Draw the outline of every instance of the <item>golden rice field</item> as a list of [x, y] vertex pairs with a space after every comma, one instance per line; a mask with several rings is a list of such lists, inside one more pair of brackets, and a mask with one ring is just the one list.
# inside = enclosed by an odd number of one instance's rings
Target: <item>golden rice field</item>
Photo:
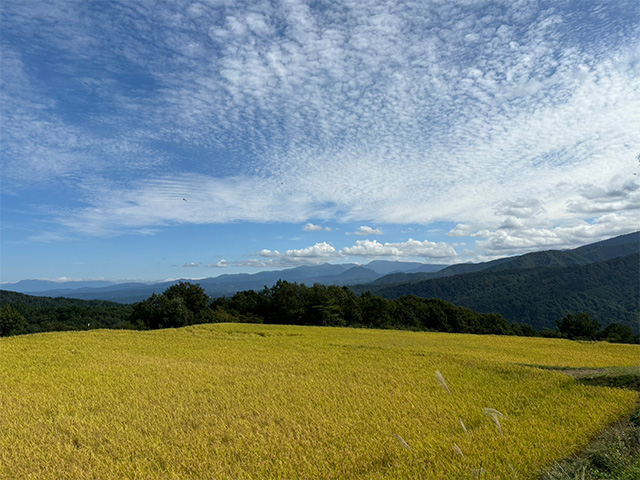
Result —
[[[639, 346], [542, 339], [309, 327], [220, 324], [147, 332], [103, 330], [41, 334], [0, 339], [0, 479], [142, 479], [464, 479], [531, 479], [544, 466], [581, 448], [610, 421], [633, 409], [638, 394], [625, 390], [578, 385], [565, 375], [520, 364], [586, 367], [637, 365], [640, 358]], [[441, 371], [450, 391], [450, 396], [434, 375]], [[507, 416], [485, 415], [486, 406]]]

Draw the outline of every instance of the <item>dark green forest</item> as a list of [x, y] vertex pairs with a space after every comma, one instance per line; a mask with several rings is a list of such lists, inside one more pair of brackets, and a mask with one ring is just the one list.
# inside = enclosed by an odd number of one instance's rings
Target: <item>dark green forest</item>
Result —
[[249, 291], [239, 292], [230, 298], [221, 298], [214, 301], [212, 307], [217, 316], [228, 316], [245, 322], [276, 323], [303, 325], [339, 326], [462, 333], [532, 336], [542, 336], [580, 340], [604, 340], [612, 342], [638, 343], [638, 338], [628, 326], [610, 322], [603, 330], [601, 323], [587, 312], [569, 313], [555, 320], [553, 327], [538, 332], [528, 324], [510, 323], [499, 313], [480, 313], [438, 298], [424, 298], [413, 295], [405, 295], [394, 300], [388, 299], [365, 292], [359, 296], [347, 287], [327, 286], [315, 283], [312, 287], [281, 281], [270, 288], [264, 288], [261, 292]]
[[33, 296], [10, 291], [0, 290], [0, 336], [19, 334], [71, 330], [84, 330], [96, 328], [114, 328], [118, 329], [135, 328], [130, 322], [132, 306], [101, 300], [88, 301], [61, 297], [54, 298]]
[[634, 254], [584, 265], [575, 265], [567, 267], [542, 267], [495, 271], [485, 271], [408, 283], [385, 285], [366, 285], [355, 289], [356, 291], [369, 290], [385, 298], [394, 299], [407, 295], [415, 295], [426, 298], [439, 298], [481, 312], [498, 312], [510, 322], [528, 324], [537, 330], [554, 329], [558, 319], [570, 313], [588, 312], [606, 326], [612, 323], [623, 324], [638, 334], [638, 327], [640, 280], [639, 273], [640, 255]]
[[247, 322], [299, 325], [340, 326], [393, 329], [429, 330], [447, 332], [487, 334], [526, 334], [531, 335], [535, 333], [530, 327], [507, 323], [501, 315], [493, 313], [478, 313], [439, 299], [426, 299], [411, 295], [391, 300], [366, 292], [358, 296], [347, 287], [329, 286], [315, 284], [311, 287], [301, 284], [279, 281], [273, 286], [258, 292], [251, 290], [237, 293], [230, 298], [220, 298], [211, 303], [214, 311], [232, 316]]

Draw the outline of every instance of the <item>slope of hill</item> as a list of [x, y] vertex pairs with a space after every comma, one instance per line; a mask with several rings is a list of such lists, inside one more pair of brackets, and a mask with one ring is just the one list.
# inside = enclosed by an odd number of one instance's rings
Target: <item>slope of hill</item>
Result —
[[589, 312], [605, 326], [614, 322], [629, 326], [634, 332], [638, 332], [638, 302], [640, 263], [640, 255], [636, 254], [583, 265], [573, 265], [562, 267], [541, 267], [479, 272], [409, 283], [389, 285], [369, 285], [372, 293], [388, 298], [397, 298], [404, 295], [414, 294], [426, 298], [436, 297], [481, 312], [496, 312], [502, 314], [508, 321], [531, 324], [535, 329], [555, 328], [555, 321], [568, 313]]
[[379, 274], [384, 275], [400, 272], [414, 273], [419, 272], [433, 272], [441, 270], [449, 265], [435, 264], [427, 264], [416, 262], [403, 262], [379, 260], [374, 260], [363, 266], [374, 271]]
[[584, 265], [595, 262], [626, 256], [640, 251], [640, 231], [620, 236], [576, 248], [568, 251], [550, 250], [530, 253], [518, 256], [498, 259], [492, 261], [479, 263], [455, 264], [435, 272], [409, 273], [396, 273], [382, 277], [376, 280], [373, 284], [390, 284], [419, 282], [428, 279], [433, 279], [483, 271], [492, 271], [522, 269], [541, 267], [563, 267], [571, 265]]
[[0, 290], [0, 307], [9, 306], [25, 319], [19, 333], [33, 333], [66, 330], [82, 330], [90, 328], [130, 328], [129, 319], [131, 312], [131, 306], [102, 300], [95, 300], [89, 301], [62, 297], [54, 298], [28, 295], [12, 291]]
[[[257, 290], [274, 285], [279, 280], [309, 284], [318, 283], [329, 285], [351, 286], [355, 292], [373, 291], [388, 286], [456, 276], [477, 272], [495, 272], [503, 270], [518, 270], [586, 265], [593, 262], [607, 260], [639, 252], [640, 231], [566, 251], [549, 250], [475, 264], [458, 264], [450, 266], [376, 260], [366, 265], [346, 264], [328, 264], [312, 266], [304, 266], [278, 271], [264, 271], [253, 274], [224, 274], [217, 277], [196, 280], [211, 297], [229, 296], [244, 290]], [[81, 282], [60, 283], [37, 281], [23, 281], [16, 284], [4, 284], [1, 288], [46, 296], [61, 296], [88, 300], [95, 299], [109, 300], [121, 303], [132, 303], [146, 299], [154, 293], [159, 294], [180, 280], [151, 284], [138, 283], [120, 284], [108, 284]], [[23, 289], [34, 288], [32, 292]]]

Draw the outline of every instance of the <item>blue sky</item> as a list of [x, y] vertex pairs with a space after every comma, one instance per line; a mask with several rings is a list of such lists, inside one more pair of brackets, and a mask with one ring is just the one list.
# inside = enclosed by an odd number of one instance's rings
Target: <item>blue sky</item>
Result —
[[380, 259], [448, 263], [484, 260], [549, 248], [570, 248], [639, 229], [640, 198], [638, 182], [640, 145], [640, 5], [637, 0], [573, 1], [298, 1], [172, 1], [4, 0], [1, 14], [1, 282], [30, 278], [141, 280], [188, 278], [328, 262], [359, 262]]

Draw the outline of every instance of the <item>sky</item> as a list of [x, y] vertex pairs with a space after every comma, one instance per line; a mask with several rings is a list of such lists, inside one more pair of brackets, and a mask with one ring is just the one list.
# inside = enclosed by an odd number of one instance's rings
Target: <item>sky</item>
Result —
[[0, 153], [1, 179], [0, 282], [27, 279], [93, 279], [154, 281], [175, 278], [196, 278], [325, 263], [366, 263], [377, 259], [446, 264], [485, 260], [547, 249], [568, 249], [640, 229], [640, 3], [636, 0], [509, 0], [181, 1], [3, 0], [0, 12]]

